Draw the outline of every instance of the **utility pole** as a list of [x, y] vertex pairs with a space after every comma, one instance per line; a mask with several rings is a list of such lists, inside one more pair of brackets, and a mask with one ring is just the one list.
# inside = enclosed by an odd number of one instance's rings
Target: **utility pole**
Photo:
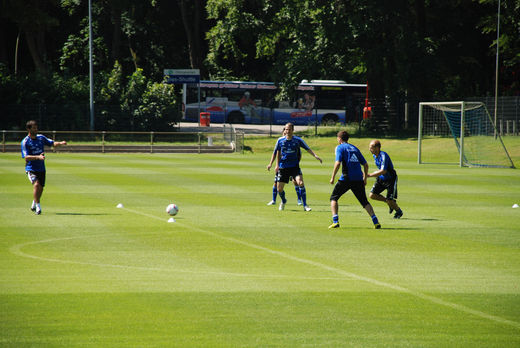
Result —
[[92, 11], [91, 0], [89, 0], [88, 4], [89, 26], [89, 69], [90, 91], [90, 130], [93, 131], [95, 127], [94, 118], [94, 81], [93, 70], [92, 37]]
[[495, 140], [497, 137], [497, 123], [498, 101], [498, 89], [499, 67], [499, 48], [500, 26], [500, 8], [501, 2], [502, 1], [498, 0], [498, 8], [497, 29], [496, 52], [496, 58], [495, 81], [495, 93], [494, 116], [495, 130], [494, 134]]

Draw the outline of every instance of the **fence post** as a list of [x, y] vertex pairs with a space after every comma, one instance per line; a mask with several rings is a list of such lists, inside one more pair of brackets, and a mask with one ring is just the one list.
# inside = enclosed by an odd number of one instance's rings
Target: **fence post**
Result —
[[202, 133], [198, 132], [198, 152], [200, 155], [201, 151], [201, 134]]
[[106, 131], [102, 131], [102, 153], [105, 153], [105, 137]]
[[319, 135], [318, 134], [318, 109], [316, 106], [315, 113], [315, 136]]
[[[52, 136], [53, 142], [57, 141], [56, 140], [56, 132], [54, 129], [52, 132], [53, 135]], [[56, 149], [53, 145], [53, 152], [56, 152]]]
[[150, 133], [150, 153], [153, 153], [153, 141], [154, 133], [152, 130]]
[[3, 130], [2, 133], [2, 152], [6, 153], [5, 152], [5, 138], [6, 130]]

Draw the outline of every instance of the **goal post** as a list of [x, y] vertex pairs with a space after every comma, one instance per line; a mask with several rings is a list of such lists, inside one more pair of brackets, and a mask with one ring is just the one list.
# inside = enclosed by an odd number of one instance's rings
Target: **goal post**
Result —
[[418, 163], [453, 163], [461, 166], [476, 167], [502, 167], [513, 168], [515, 167], [484, 103], [478, 102], [471, 102], [457, 101], [455, 102], [420, 102], [418, 117]]

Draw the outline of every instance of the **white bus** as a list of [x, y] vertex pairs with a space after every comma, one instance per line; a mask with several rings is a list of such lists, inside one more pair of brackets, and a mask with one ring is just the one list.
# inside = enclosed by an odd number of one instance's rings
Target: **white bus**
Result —
[[200, 112], [206, 112], [210, 113], [211, 122], [224, 123], [284, 124], [290, 122], [299, 125], [303, 125], [319, 123], [327, 124], [360, 121], [362, 117], [364, 102], [367, 88], [367, 84], [349, 84], [343, 81], [331, 80], [303, 80], [296, 88], [294, 100], [274, 102], [278, 89], [274, 83], [268, 82], [218, 81], [200, 81], [200, 105], [198, 97], [199, 84], [189, 84], [184, 86], [183, 100], [185, 107], [185, 120], [198, 122]]

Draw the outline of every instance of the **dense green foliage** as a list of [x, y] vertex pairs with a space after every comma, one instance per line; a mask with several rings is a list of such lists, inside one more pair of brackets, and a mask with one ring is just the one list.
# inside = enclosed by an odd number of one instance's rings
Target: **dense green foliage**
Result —
[[[162, 81], [163, 68], [200, 68], [204, 79], [268, 80], [280, 83], [283, 94], [291, 93], [295, 84], [302, 79], [340, 79], [355, 83], [369, 82], [372, 97], [410, 98], [428, 100], [494, 95], [497, 8], [495, 0], [432, 1], [428, 0], [371, 1], [351, 0], [326, 1], [322, 0], [198, 0], [192, 1], [134, 0], [92, 1], [93, 27], [93, 59], [95, 82], [94, 100], [101, 105], [111, 105], [98, 111], [105, 119], [118, 118], [113, 115], [106, 116], [109, 109], [131, 117], [133, 123], [147, 126], [139, 119], [171, 107], [162, 103], [165, 91], [151, 86]], [[89, 103], [88, 1], [76, 0], [8, 1], [0, 2], [0, 104], [57, 104], [66, 102]], [[520, 91], [520, 0], [501, 0], [499, 95], [517, 95]], [[135, 92], [134, 77], [138, 70], [149, 97], [129, 98]], [[159, 106], [151, 107], [139, 103], [147, 103], [150, 98]], [[179, 114], [180, 103], [174, 109]]]

